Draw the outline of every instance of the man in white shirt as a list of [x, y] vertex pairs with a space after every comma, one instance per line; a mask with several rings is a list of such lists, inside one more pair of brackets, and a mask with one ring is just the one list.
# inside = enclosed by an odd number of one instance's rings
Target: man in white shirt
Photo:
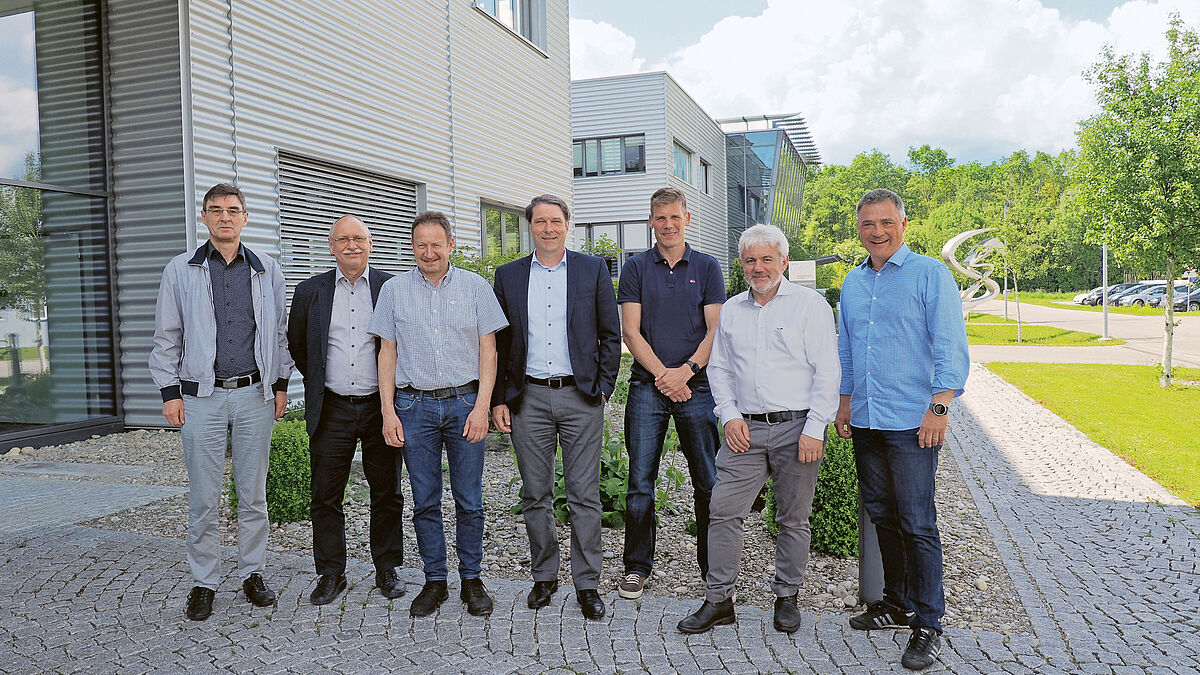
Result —
[[796, 598], [809, 555], [809, 518], [827, 427], [838, 412], [840, 372], [832, 310], [817, 292], [782, 279], [788, 263], [788, 242], [779, 227], [758, 224], [744, 231], [739, 241], [739, 259], [751, 289], [724, 302], [708, 368], [717, 413], [725, 430], [725, 440], [716, 459], [717, 477], [710, 504], [709, 557], [706, 598], [700, 609], [677, 624], [682, 633], [701, 633], [736, 620], [732, 601], [742, 549], [744, 520], [768, 475], [773, 476], [779, 531], [772, 588], [775, 592], [774, 629], [791, 634], [801, 626]]

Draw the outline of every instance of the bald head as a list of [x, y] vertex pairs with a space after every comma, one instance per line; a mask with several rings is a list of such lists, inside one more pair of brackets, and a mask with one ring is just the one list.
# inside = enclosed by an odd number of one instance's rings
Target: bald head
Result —
[[368, 228], [362, 220], [352, 215], [346, 215], [335, 221], [331, 228], [329, 237], [330, 251], [335, 258], [342, 273], [352, 282], [362, 275], [368, 264], [369, 255], [372, 250], [372, 239]]

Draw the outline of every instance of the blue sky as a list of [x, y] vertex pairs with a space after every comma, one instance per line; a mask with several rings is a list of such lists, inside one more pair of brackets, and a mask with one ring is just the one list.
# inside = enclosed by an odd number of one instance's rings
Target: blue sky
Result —
[[572, 71], [575, 78], [665, 69], [713, 116], [791, 112], [805, 114], [826, 163], [847, 163], [856, 153], [877, 148], [902, 161], [909, 147], [927, 143], [944, 148], [957, 160], [991, 162], [1019, 149], [1056, 153], [1073, 147], [1077, 122], [1095, 111], [1093, 91], [1082, 75], [1108, 43], [1121, 53], [1148, 51], [1162, 58], [1167, 17], [1174, 10], [1193, 28], [1200, 27], [1200, 3], [1195, 0], [924, 0], [841, 0], [837, 4], [814, 0], [666, 0], [572, 0], [571, 7]]

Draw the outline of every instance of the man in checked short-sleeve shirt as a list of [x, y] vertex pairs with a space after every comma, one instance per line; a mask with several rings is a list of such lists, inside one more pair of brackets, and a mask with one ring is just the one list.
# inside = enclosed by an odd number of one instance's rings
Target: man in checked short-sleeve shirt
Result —
[[489, 615], [494, 605], [480, 577], [484, 523], [482, 499], [483, 442], [488, 430], [491, 395], [496, 378], [497, 358], [495, 332], [509, 325], [489, 284], [476, 273], [450, 266], [449, 260], [454, 244], [450, 223], [444, 214], [432, 211], [418, 215], [412, 225], [412, 245], [418, 268], [391, 278], [381, 289], [368, 331], [381, 339], [378, 372], [384, 439], [389, 445], [401, 448], [413, 496], [414, 528], [426, 582], [409, 609], [414, 616], [431, 615], [447, 597], [446, 545], [441, 511], [443, 446], [445, 450], [456, 515], [456, 547], [461, 598], [472, 615]]

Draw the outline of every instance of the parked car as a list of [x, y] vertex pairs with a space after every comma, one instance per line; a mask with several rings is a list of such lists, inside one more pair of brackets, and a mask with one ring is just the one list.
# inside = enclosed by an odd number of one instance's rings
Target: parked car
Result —
[[1196, 287], [1186, 295], [1180, 294], [1177, 299], [1175, 305], [1175, 311], [1200, 312], [1200, 287]]
[[1146, 282], [1122, 294], [1115, 304], [1122, 306], [1144, 306], [1148, 297], [1154, 294], [1161, 294], [1165, 292], [1166, 282]]
[[1120, 306], [1122, 299], [1130, 294], [1139, 292], [1145, 284], [1137, 283], [1129, 287], [1115, 293], [1110, 294], [1108, 302], [1110, 306]]
[[1090, 291], [1086, 291], [1075, 296], [1073, 299], [1074, 304], [1085, 304], [1086, 299], [1093, 294], [1098, 294], [1102, 291], [1102, 287], [1097, 287]]
[[[1120, 283], [1109, 286], [1108, 296], [1110, 303], [1114, 295], [1137, 285], [1136, 283]], [[1096, 289], [1089, 295], [1084, 304], [1094, 306], [1102, 304], [1103, 286]]]

